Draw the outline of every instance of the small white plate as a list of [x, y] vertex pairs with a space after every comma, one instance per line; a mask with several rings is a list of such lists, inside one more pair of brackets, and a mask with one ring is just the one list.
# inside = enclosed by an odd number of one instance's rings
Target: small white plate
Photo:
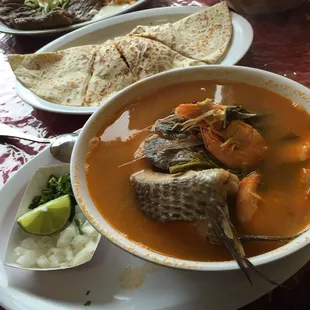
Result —
[[[28, 211], [29, 211], [28, 207], [34, 197], [40, 194], [43, 189], [46, 185], [48, 178], [52, 175], [60, 176], [61, 175], [70, 173], [70, 164], [60, 164], [58, 165], [50, 165], [41, 167], [35, 172], [27, 186], [16, 213], [16, 215], [9, 239], [8, 244], [5, 255], [4, 262], [5, 265], [20, 269], [29, 270], [43, 271], [62, 270], [66, 269], [73, 268], [86, 263], [92, 259], [93, 255], [90, 255], [88, 259], [81, 264], [73, 265], [69, 264], [64, 267], [57, 267], [41, 268], [36, 265], [31, 267], [25, 267], [17, 263], [16, 261], [18, 257], [14, 250], [16, 247], [20, 246], [21, 241], [27, 238], [37, 237], [30, 234], [25, 231], [18, 225], [17, 220], [20, 216], [24, 215]], [[101, 237], [100, 233], [96, 233], [96, 236], [94, 236], [93, 241], [97, 244], [96, 248], [98, 247]], [[77, 209], [81, 212], [81, 210]]]
[[[113, 38], [127, 34], [138, 25], [153, 25], [162, 24], [170, 22], [174, 22], [205, 8], [201, 7], [190, 6], [188, 7], [169, 7], [146, 10], [135, 12], [101, 21], [65, 35], [41, 48], [36, 53], [51, 52], [76, 46], [91, 44], [99, 44]], [[231, 45], [226, 55], [219, 64], [222, 65], [235, 65], [245, 54], [251, 45], [253, 38], [253, 30], [248, 21], [241, 16], [232, 12], [233, 34]], [[65, 106], [52, 103], [42, 99], [26, 88], [18, 81], [16, 81], [15, 89], [19, 97], [27, 103], [39, 109], [57, 113], [70, 114], [91, 114], [97, 110], [97, 107], [79, 107]]]
[[40, 36], [58, 33], [72, 31], [93, 23], [95, 23], [103, 19], [109, 18], [110, 17], [119, 15], [135, 9], [142, 4], [148, 0], [137, 0], [137, 2], [133, 4], [129, 5], [123, 5], [115, 6], [115, 13], [111, 15], [107, 16], [102, 16], [102, 18], [98, 19], [94, 19], [89, 21], [76, 24], [65, 27], [56, 28], [52, 29], [38, 30], [22, 30], [10, 28], [2, 23], [1, 21], [0, 24], [0, 32], [16, 35], [21, 35]]
[[[43, 272], [27, 271], [8, 267], [3, 264], [5, 250], [7, 245], [18, 207], [26, 187], [35, 172], [40, 167], [59, 164], [50, 154], [47, 148], [16, 172], [3, 187], [0, 191], [0, 198], [1, 204], [0, 215], [0, 304], [7, 310], [85, 310], [84, 302], [91, 301], [91, 310], [187, 310], [191, 309], [200, 310], [235, 310], [265, 294], [273, 288], [257, 276], [250, 274], [253, 281], [253, 288], [247, 281], [241, 271], [209, 272], [183, 271], [163, 267], [151, 264], [131, 255], [115, 246], [103, 237], [91, 262], [86, 265], [67, 270]], [[275, 280], [281, 282], [293, 275], [308, 261], [309, 253], [309, 248], [305, 247], [299, 251], [273, 264], [260, 267], [261, 271], [267, 274]], [[141, 284], [137, 289], [129, 289], [130, 285]], [[127, 288], [121, 287], [122, 283]], [[86, 296], [88, 289], [90, 293]]]

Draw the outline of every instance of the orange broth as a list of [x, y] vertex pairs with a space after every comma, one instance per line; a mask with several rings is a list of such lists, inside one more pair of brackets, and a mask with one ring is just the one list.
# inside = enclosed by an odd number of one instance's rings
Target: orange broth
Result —
[[[263, 176], [264, 190], [261, 194], [263, 201], [251, 221], [238, 227], [239, 231], [246, 234], [279, 235], [286, 236], [298, 233], [309, 224], [310, 206], [303, 193], [300, 178], [301, 167], [310, 167], [307, 162], [280, 166], [273, 164], [278, 145], [274, 141], [290, 131], [310, 141], [310, 116], [301, 108], [296, 107], [291, 101], [272, 92], [256, 87], [243, 84], [220, 81], [195, 81], [169, 86], [155, 93], [131, 103], [106, 121], [97, 136], [101, 140], [96, 148], [91, 148], [87, 163], [87, 183], [90, 194], [96, 206], [104, 218], [110, 222], [112, 226], [132, 240], [160, 253], [170, 256], [184, 259], [200, 261], [212, 261], [231, 260], [230, 256], [224, 247], [210, 244], [202, 237], [190, 223], [180, 222], [160, 223], [148, 218], [140, 211], [130, 179], [131, 174], [149, 166], [143, 159], [122, 167], [118, 167], [133, 160], [133, 155], [141, 142], [150, 133], [146, 132], [138, 134], [132, 140], [130, 136], [154, 123], [157, 119], [165, 117], [172, 113], [174, 108], [180, 104], [212, 98], [217, 103], [229, 105], [240, 105], [252, 112], [267, 112], [272, 114], [272, 127], [268, 129], [265, 138], [270, 149], [269, 155], [261, 169]], [[283, 244], [273, 242], [244, 243], [247, 256], [252, 256], [268, 251]]]

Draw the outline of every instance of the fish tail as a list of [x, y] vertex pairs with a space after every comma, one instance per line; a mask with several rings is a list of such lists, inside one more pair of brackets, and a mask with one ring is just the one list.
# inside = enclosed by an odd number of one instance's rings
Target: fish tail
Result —
[[275, 281], [271, 279], [261, 272], [250, 262], [238, 248], [236, 245], [235, 241], [227, 236], [224, 230], [220, 224], [219, 222], [218, 224], [214, 225], [215, 231], [218, 237], [222, 242], [225, 246], [229, 252], [236, 261], [242, 271], [251, 285], [253, 285], [249, 273], [249, 269], [250, 269], [263, 279], [269, 283], [276, 286], [280, 286], [285, 288], [289, 288], [288, 287], [278, 283]]
[[237, 248], [235, 244], [232, 239], [229, 238], [225, 233], [223, 228], [219, 224], [214, 226], [216, 234], [219, 239], [227, 249], [232, 256], [235, 260], [242, 271], [251, 285], [253, 285], [252, 281], [249, 274], [247, 267], [247, 264], [245, 264], [243, 255], [242, 254]]

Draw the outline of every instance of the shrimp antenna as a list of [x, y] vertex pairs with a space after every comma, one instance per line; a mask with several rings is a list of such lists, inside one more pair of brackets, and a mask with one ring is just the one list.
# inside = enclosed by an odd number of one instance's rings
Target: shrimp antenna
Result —
[[291, 241], [295, 239], [310, 230], [308, 229], [306, 230], [301, 232], [295, 235], [291, 236], [273, 236], [255, 235], [242, 235], [238, 236], [238, 239], [244, 241], [263, 241], [278, 242], [282, 242]]

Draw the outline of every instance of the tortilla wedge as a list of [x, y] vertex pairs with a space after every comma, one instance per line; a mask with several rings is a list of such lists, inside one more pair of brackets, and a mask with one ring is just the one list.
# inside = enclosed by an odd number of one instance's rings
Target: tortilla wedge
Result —
[[98, 50], [93, 65], [93, 70], [91, 78], [90, 78], [86, 94], [83, 104], [85, 106], [99, 106], [111, 96], [134, 82], [134, 78], [130, 70], [116, 48], [113, 40], [109, 40], [101, 45]]
[[75, 47], [56, 52], [25, 55], [8, 55], [8, 60], [14, 73], [19, 81], [27, 88], [40, 97], [50, 102], [64, 105], [75, 106], [82, 106], [84, 98], [91, 76], [92, 66], [99, 46], [89, 45], [87, 46]]
[[176, 68], [204, 65], [208, 63], [216, 63], [225, 54], [229, 46], [232, 35], [232, 26], [230, 14], [226, 3], [222, 2], [207, 9], [187, 17], [175, 23], [170, 23], [151, 27], [143, 26], [138, 26], [128, 35], [109, 40], [100, 45], [90, 45], [75, 47], [56, 52], [25, 55], [9, 55], [8, 59], [12, 69], [19, 81], [27, 88], [41, 98], [56, 104], [74, 106], [101, 106], [109, 97], [133, 83], [149, 76]]
[[178, 22], [152, 26], [137, 26], [129, 35], [148, 38], [162, 43], [184, 56], [202, 61], [208, 64], [213, 64], [219, 61], [228, 50], [232, 36], [233, 28], [229, 9], [225, 1], [182, 19]]
[[172, 49], [161, 43], [147, 38], [130, 36], [125, 36], [114, 39], [114, 41], [118, 50], [124, 58], [130, 69], [135, 80], [140, 80], [151, 75], [177, 68], [189, 67], [190, 66], [204, 65], [205, 63], [194, 59], [188, 58], [172, 50]]

